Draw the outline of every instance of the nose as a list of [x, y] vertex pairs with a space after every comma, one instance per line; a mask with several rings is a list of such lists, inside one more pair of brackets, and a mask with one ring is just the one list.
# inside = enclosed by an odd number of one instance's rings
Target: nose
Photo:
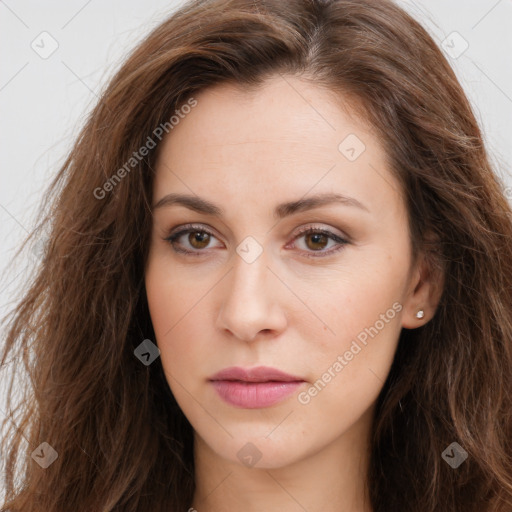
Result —
[[240, 340], [250, 342], [260, 337], [275, 337], [286, 328], [287, 321], [283, 305], [280, 299], [285, 288], [283, 284], [269, 267], [265, 251], [256, 260], [249, 263], [237, 254], [233, 258], [234, 266], [224, 280], [221, 299], [221, 304], [217, 320], [217, 327], [230, 332], [232, 336]]

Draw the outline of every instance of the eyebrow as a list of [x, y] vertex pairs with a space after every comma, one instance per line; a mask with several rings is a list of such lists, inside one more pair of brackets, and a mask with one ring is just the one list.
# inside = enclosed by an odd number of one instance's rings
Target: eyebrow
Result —
[[[294, 214], [327, 205], [334, 204], [341, 204], [347, 206], [355, 207], [369, 212], [368, 208], [357, 199], [336, 193], [325, 193], [293, 201], [287, 202], [277, 205], [274, 210], [274, 217], [281, 219]], [[189, 209], [203, 214], [223, 217], [224, 211], [222, 208], [207, 200], [194, 195], [184, 194], [170, 193], [161, 198], [153, 207], [154, 210], [173, 205], [181, 205]]]

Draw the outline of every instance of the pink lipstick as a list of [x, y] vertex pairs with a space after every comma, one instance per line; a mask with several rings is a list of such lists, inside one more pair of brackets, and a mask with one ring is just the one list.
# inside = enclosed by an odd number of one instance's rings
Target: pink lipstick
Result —
[[229, 367], [217, 373], [209, 378], [214, 388], [222, 399], [229, 404], [241, 408], [247, 408], [251, 409], [268, 407], [283, 400], [294, 392], [299, 386], [305, 382], [302, 378], [288, 374], [274, 368], [261, 366], [253, 368]]

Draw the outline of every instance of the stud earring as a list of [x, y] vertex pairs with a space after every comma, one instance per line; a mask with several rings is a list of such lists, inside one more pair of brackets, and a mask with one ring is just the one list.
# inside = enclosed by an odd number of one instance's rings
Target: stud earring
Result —
[[424, 312], [423, 310], [419, 310], [416, 314], [416, 316], [419, 320], [420, 319], [424, 317]]

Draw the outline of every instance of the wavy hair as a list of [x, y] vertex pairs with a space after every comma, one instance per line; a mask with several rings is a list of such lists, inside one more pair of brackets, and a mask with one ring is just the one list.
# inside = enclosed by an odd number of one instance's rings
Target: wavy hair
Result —
[[[145, 291], [144, 274], [152, 222], [151, 201], [155, 162], [160, 148], [157, 127], [172, 135], [170, 119], [200, 90], [228, 81], [254, 91], [273, 75], [297, 75], [350, 102], [350, 106], [377, 134], [406, 198], [413, 254], [427, 253], [432, 264], [444, 272], [443, 292], [434, 318], [418, 329], [402, 329], [393, 365], [377, 402], [367, 483], [374, 512], [418, 511], [511, 512], [512, 504], [512, 212], [491, 162], [472, 108], [446, 58], [425, 29], [391, 0], [200, 0], [184, 4], [157, 27], [133, 50], [106, 86], [44, 197], [39, 227], [26, 242], [48, 233], [42, 260], [17, 304], [4, 319], [1, 366], [22, 364], [28, 379], [15, 385], [24, 391], [24, 399], [13, 408], [13, 380], [9, 387], [8, 413], [2, 425], [2, 459], [5, 465], [6, 498], [0, 511], [44, 512], [81, 511], [186, 511], [195, 492], [192, 427], [177, 405], [165, 378], [160, 359], [145, 367], [133, 353], [144, 339], [154, 339]], [[455, 441], [467, 452], [467, 460], [454, 470], [441, 455]], [[44, 470], [33, 453], [48, 450], [47, 442], [59, 456]], [[155, 147], [144, 152], [151, 138]]]

